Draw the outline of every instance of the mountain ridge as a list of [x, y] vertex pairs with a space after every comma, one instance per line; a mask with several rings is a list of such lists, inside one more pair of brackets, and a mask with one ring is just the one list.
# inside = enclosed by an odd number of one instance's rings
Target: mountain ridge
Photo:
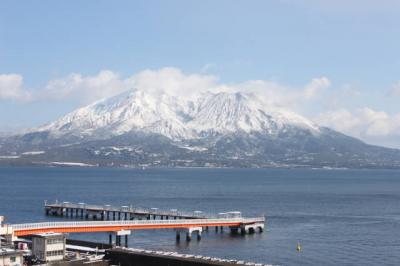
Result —
[[221, 92], [217, 93], [204, 93], [191, 97], [182, 97], [170, 95], [165, 93], [153, 94], [138, 90], [131, 90], [78, 109], [55, 121], [24, 134], [0, 139], [0, 164], [50, 164], [55, 161], [76, 162], [105, 166], [154, 167], [290, 167], [375, 168], [400, 168], [400, 150], [373, 146], [328, 128], [321, 127], [296, 113], [268, 105], [255, 94]]
[[176, 140], [196, 138], [205, 134], [209, 131], [223, 134], [239, 131], [244, 131], [248, 133], [252, 131], [271, 133], [274, 129], [279, 130], [287, 124], [291, 124], [304, 127], [318, 133], [318, 126], [305, 118], [291, 112], [281, 109], [268, 107], [251, 94], [221, 92], [202, 94], [195, 100], [189, 100], [166, 94], [158, 95], [149, 94], [138, 90], [133, 90], [95, 103], [79, 109], [54, 122], [32, 131], [49, 131], [55, 135], [77, 131], [74, 133], [85, 135], [91, 135], [92, 131], [97, 131], [103, 128], [115, 136], [134, 130], [141, 130], [160, 134]]

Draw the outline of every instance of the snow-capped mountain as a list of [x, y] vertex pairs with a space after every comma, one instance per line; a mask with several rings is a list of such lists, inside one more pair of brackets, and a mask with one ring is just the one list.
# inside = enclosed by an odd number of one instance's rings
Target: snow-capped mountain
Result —
[[132, 90], [122, 94], [96, 102], [73, 112], [55, 121], [24, 134], [0, 138], [0, 164], [13, 164], [92, 165], [141, 167], [145, 166], [156, 167], [194, 166], [199, 167], [303, 167], [400, 168], [400, 150], [372, 146], [328, 128], [320, 127], [306, 118], [287, 110], [268, 105], [258, 95], [242, 93], [204, 93], [189, 97], [171, 95], [164, 93], [155, 94], [137, 90]]
[[81, 137], [116, 136], [135, 131], [159, 134], [174, 140], [183, 140], [194, 139], [217, 134], [221, 135], [238, 132], [253, 133], [257, 132], [272, 135], [276, 135], [290, 127], [298, 127], [319, 135], [319, 127], [307, 119], [289, 111], [271, 107], [267, 105], [254, 95], [239, 93], [210, 93], [202, 94], [194, 99], [186, 99], [166, 94], [156, 95], [137, 90], [132, 90], [109, 99], [105, 99], [77, 110], [56, 121], [33, 131], [49, 131], [52, 137], [60, 137], [66, 135], [72, 135]]

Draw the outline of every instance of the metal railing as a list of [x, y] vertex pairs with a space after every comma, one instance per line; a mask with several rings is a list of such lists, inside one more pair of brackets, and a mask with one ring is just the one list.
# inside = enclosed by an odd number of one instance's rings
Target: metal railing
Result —
[[175, 225], [179, 226], [184, 225], [201, 225], [206, 226], [209, 224], [230, 224], [235, 223], [240, 224], [263, 223], [265, 222], [265, 217], [257, 217], [255, 218], [230, 218], [208, 219], [200, 219], [192, 220], [194, 219], [180, 220], [136, 220], [98, 221], [91, 221], [47, 222], [37, 223], [15, 224], [11, 225], [15, 232], [16, 231], [38, 229], [65, 228], [98, 227], [119, 227], [141, 225]]
[[[151, 215], [166, 216], [187, 217], [198, 218], [220, 218], [221, 215], [215, 214], [205, 213], [198, 211], [189, 212], [185, 211], [171, 210], [164, 210], [156, 208], [148, 208], [128, 206], [117, 207], [109, 205], [95, 205], [82, 203], [74, 204], [76, 203], [64, 202], [60, 203], [58, 202], [50, 204], [45, 203], [45, 208], [62, 208], [81, 209], [89, 211], [94, 211], [127, 212], [135, 214]], [[223, 214], [228, 215], [228, 212]]]

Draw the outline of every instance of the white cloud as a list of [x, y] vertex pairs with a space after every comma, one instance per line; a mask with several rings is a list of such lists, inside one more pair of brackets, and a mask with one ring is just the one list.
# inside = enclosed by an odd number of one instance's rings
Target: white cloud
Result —
[[[321, 125], [335, 129], [346, 134], [360, 138], [368, 142], [376, 142], [378, 143], [386, 138], [400, 138], [400, 113], [391, 115], [383, 111], [377, 111], [366, 107], [364, 108], [360, 108], [353, 111], [346, 109], [339, 109], [322, 113], [315, 118], [315, 121]], [[396, 146], [400, 146], [399, 142]]]
[[325, 77], [321, 77], [319, 78], [315, 78], [305, 87], [304, 92], [304, 97], [307, 99], [311, 99], [315, 97], [320, 94], [321, 91], [326, 89], [331, 86], [331, 83], [329, 79]]
[[0, 100], [5, 100], [9, 99], [16, 100], [25, 100], [29, 98], [29, 94], [28, 92], [23, 90], [23, 78], [21, 75], [15, 74], [1, 74], [0, 77]]
[[250, 80], [240, 84], [232, 85], [237, 91], [242, 91], [254, 93], [264, 98], [264, 101], [272, 105], [298, 110], [304, 109], [304, 106], [311, 101], [314, 101], [326, 92], [326, 90], [331, 84], [330, 80], [325, 77], [321, 77], [317, 78], [313, 78], [309, 83], [302, 87], [292, 87], [272, 81], [264, 80]]
[[291, 101], [285, 100], [288, 96], [290, 89], [284, 86], [274, 82], [263, 80], [251, 80], [236, 84], [225, 84], [218, 82], [218, 78], [212, 75], [198, 74], [187, 74], [176, 68], [163, 68], [159, 70], [144, 70], [134, 75], [127, 79], [127, 83], [131, 84], [131, 87], [135, 88], [156, 94], [166, 93], [177, 96], [184, 97], [190, 97], [197, 94], [207, 92], [240, 92], [255, 93], [267, 99], [270, 104], [287, 104]]
[[[158, 94], [165, 92], [169, 94], [189, 97], [195, 94], [208, 91], [215, 92], [227, 91], [232, 92], [242, 91], [251, 93], [255, 93], [264, 97], [267, 102], [285, 107], [296, 105], [300, 100], [305, 101], [312, 100], [330, 86], [330, 81], [326, 77], [314, 78], [302, 88], [293, 88], [272, 81], [264, 80], [251, 80], [236, 84], [221, 84], [216, 76], [203, 74], [187, 74], [176, 68], [167, 67], [157, 70], [145, 70], [126, 78], [122, 78], [115, 72], [108, 70], [104, 70], [95, 75], [89, 76], [85, 76], [77, 73], [73, 73], [67, 76], [51, 80], [41, 89], [29, 90], [23, 88], [22, 80], [22, 76], [14, 74], [8, 75], [0, 75], [0, 98], [5, 99], [29, 100], [34, 101], [58, 100], [62, 101], [71, 100], [77, 100], [85, 104], [120, 93], [131, 88], [137, 88], [141, 90]], [[32, 90], [32, 94], [27, 92]]]
[[352, 114], [349, 110], [345, 109], [340, 109], [338, 110], [330, 111], [320, 114], [314, 119], [318, 124], [329, 127], [333, 128], [342, 132], [348, 132], [352, 130], [353, 128], [358, 127], [361, 123], [359, 119]]
[[189, 97], [194, 94], [204, 91], [221, 91], [225, 86], [219, 85], [216, 76], [195, 74], [184, 74], [180, 69], [168, 67], [157, 70], [145, 70], [126, 78], [122, 78], [115, 72], [108, 70], [104, 70], [93, 76], [84, 76], [80, 74], [74, 73], [62, 78], [51, 80], [41, 89], [37, 90], [31, 99], [32, 101], [39, 100], [43, 101], [50, 100], [58, 100], [62, 101], [69, 100], [77, 100], [85, 104], [91, 103], [97, 100], [115, 95], [127, 90], [135, 88], [156, 94], [167, 93], [173, 95], [185, 96]]
[[218, 66], [214, 63], [208, 63], [204, 65], [203, 65], [200, 70], [201, 73], [206, 73], [211, 70], [216, 68]]
[[159, 70], [145, 70], [134, 75], [127, 79], [126, 82], [131, 85], [131, 87], [157, 94], [165, 92], [169, 94], [189, 97], [195, 94], [206, 91], [218, 91], [223, 90], [224, 85], [219, 85], [215, 76], [194, 74], [185, 74], [180, 70], [176, 68], [163, 68]]
[[213, 92], [240, 92], [254, 93], [261, 96], [270, 104], [285, 107], [293, 107], [299, 104], [299, 102], [312, 100], [323, 93], [331, 84], [330, 80], [325, 77], [314, 78], [307, 84], [303, 87], [297, 88], [291, 87], [271, 81], [265, 80], [251, 80], [235, 84], [225, 84], [218, 82], [218, 78], [212, 75], [198, 74], [185, 74], [178, 68], [163, 68], [159, 70], [146, 70], [138, 73], [127, 79], [127, 83], [134, 87], [145, 91], [158, 93], [166, 92], [172, 95], [186, 96], [189, 97], [198, 93], [210, 91]]
[[93, 76], [83, 76], [80, 74], [71, 74], [66, 77], [52, 80], [48, 82], [44, 89], [38, 91], [35, 96], [35, 100], [60, 100], [77, 99], [83, 103], [90, 103], [99, 99], [111, 96], [120, 93], [129, 88], [129, 85], [114, 72], [108, 70], [104, 70]]
[[[395, 115], [365, 107], [366, 108], [350, 109], [354, 106], [355, 98], [361, 98], [360, 92], [349, 85], [329, 90], [332, 82], [324, 76], [311, 79], [311, 81], [303, 86], [293, 87], [274, 81], [264, 80], [250, 80], [234, 84], [222, 84], [216, 76], [203, 74], [187, 74], [176, 68], [169, 67], [156, 70], [144, 70], [125, 78], [110, 70], [104, 70], [94, 75], [87, 76], [75, 73], [59, 78], [48, 81], [42, 88], [32, 90], [23, 86], [23, 76], [16, 74], [6, 74], [0, 75], [0, 100], [45, 101], [51, 102], [58, 101], [63, 102], [74, 101], [84, 105], [122, 92], [131, 88], [135, 88], [157, 94], [167, 93], [172, 95], [188, 97], [207, 91], [216, 92], [222, 91], [255, 93], [263, 98], [268, 104], [285, 108], [304, 114], [313, 114], [315, 122], [327, 126], [349, 135], [378, 144], [385, 139], [391, 139], [390, 146], [394, 143], [400, 143], [400, 130], [400, 113]], [[391, 89], [392, 95], [400, 95], [400, 82]], [[325, 111], [328, 107], [332, 111]]]
[[294, 106], [300, 94], [302, 89], [297, 90], [284, 85], [282, 85], [276, 82], [265, 80], [250, 80], [244, 82], [240, 84], [234, 85], [235, 91], [241, 91], [249, 93], [253, 93], [262, 97], [263, 97], [264, 101], [269, 104], [283, 107]]

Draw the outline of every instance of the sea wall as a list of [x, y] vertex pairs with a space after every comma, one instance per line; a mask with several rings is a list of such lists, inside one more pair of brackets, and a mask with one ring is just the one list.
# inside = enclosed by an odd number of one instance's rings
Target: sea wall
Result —
[[[109, 260], [112, 265], [129, 266], [199, 266], [208, 266], [212, 265], [217, 266], [232, 266], [247, 265], [244, 261], [229, 260], [225, 260], [214, 258], [190, 255], [179, 254], [170, 252], [164, 252], [150, 251], [130, 249], [116, 248], [117, 249], [111, 249], [106, 251], [105, 259]], [[250, 265], [262, 266], [262, 264], [252, 264]]]

